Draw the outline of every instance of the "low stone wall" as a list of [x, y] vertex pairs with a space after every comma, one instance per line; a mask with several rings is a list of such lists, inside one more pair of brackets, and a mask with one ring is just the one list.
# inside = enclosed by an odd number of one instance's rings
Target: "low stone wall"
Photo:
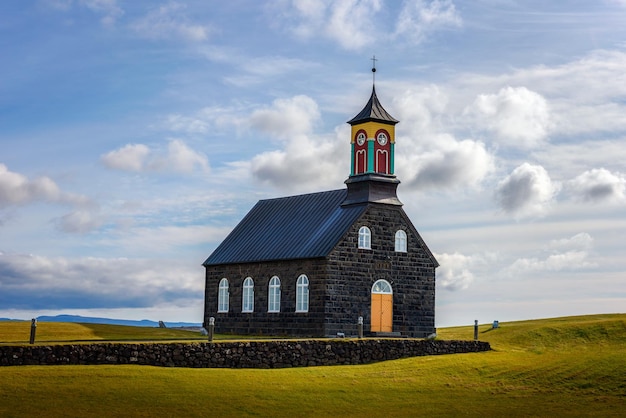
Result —
[[353, 365], [418, 356], [490, 351], [490, 343], [477, 341], [453, 341], [398, 339], [372, 339], [350, 340], [338, 339], [333, 340], [269, 341], [194, 343], [107, 343], [41, 346], [0, 346], [0, 366], [33, 365], [84, 365], [107, 364], [132, 364], [174, 367], [213, 368], [276, 368], [333, 365]]

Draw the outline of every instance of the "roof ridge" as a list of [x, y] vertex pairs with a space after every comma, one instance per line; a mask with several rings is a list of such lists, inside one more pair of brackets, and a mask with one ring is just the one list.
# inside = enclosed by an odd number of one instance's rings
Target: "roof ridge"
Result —
[[283, 196], [272, 198], [259, 199], [259, 202], [268, 201], [273, 200], [271, 201], [277, 200], [295, 198], [315, 195], [329, 193], [333, 193], [343, 191], [347, 191], [347, 189], [343, 188], [342, 189], [338, 189], [323, 191], [304, 193], [293, 195], [287, 196]]

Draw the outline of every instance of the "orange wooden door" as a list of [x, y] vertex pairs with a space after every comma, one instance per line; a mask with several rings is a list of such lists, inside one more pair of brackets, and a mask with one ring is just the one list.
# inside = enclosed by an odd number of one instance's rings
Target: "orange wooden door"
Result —
[[371, 332], [392, 332], [393, 314], [393, 294], [382, 294], [372, 293], [371, 306]]

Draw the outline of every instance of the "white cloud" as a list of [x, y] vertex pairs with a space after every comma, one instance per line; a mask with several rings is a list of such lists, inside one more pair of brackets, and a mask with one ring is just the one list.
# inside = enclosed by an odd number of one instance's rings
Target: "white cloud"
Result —
[[496, 190], [496, 198], [501, 208], [506, 212], [513, 214], [517, 217], [531, 217], [544, 215], [558, 192], [560, 187], [551, 180], [546, 170], [541, 166], [525, 163], [512, 170], [514, 171], [499, 183]]
[[147, 158], [150, 153], [150, 149], [146, 145], [140, 144], [127, 144], [121, 148], [109, 152], [101, 156], [101, 160], [108, 168], [126, 171], [134, 171], [139, 172], [143, 170]]
[[458, 27], [462, 25], [462, 20], [452, 1], [446, 0], [435, 0], [429, 3], [422, 0], [415, 0], [411, 1], [405, 1], [396, 25], [396, 37], [408, 36], [414, 42], [421, 42], [427, 33], [436, 29], [448, 27]]
[[316, 101], [306, 96], [300, 95], [287, 99], [276, 99], [270, 107], [254, 111], [250, 117], [250, 125], [254, 128], [258, 129], [276, 138], [290, 141], [293, 137], [311, 132], [313, 127], [313, 123], [320, 118], [320, 114]]
[[117, 4], [117, 0], [79, 0], [79, 3], [83, 5], [94, 12], [104, 15], [101, 20], [102, 23], [106, 25], [111, 25], [115, 23], [118, 18], [122, 16], [124, 12], [121, 7]]
[[493, 169], [494, 163], [493, 158], [486, 149], [483, 143], [471, 140], [458, 141], [448, 135], [438, 135], [433, 138], [432, 145], [433, 149], [423, 150], [418, 153], [405, 153], [397, 156], [397, 173], [402, 173], [402, 177], [409, 186], [421, 189], [428, 188], [478, 187], [481, 182]]
[[336, 187], [349, 175], [348, 155], [349, 149], [341, 145], [337, 138], [329, 139], [319, 137], [311, 138], [303, 135], [299, 135], [290, 140], [284, 150], [271, 151], [262, 153], [254, 157], [249, 163], [250, 171], [255, 178], [263, 183], [287, 190], [309, 191], [324, 187]]
[[167, 117], [167, 121], [166, 123], [169, 129], [176, 132], [181, 132], [193, 134], [203, 133], [207, 133], [211, 127], [208, 122], [197, 117], [186, 116], [178, 114], [172, 114]]
[[417, 87], [405, 88], [401, 93], [394, 96], [392, 104], [394, 109], [394, 113], [401, 121], [400, 130], [411, 134], [407, 139], [413, 142], [426, 142], [426, 140], [419, 141], [428, 133], [439, 131], [445, 127], [441, 125], [440, 119], [447, 114], [447, 108], [450, 98], [439, 86], [432, 84], [430, 85]]
[[525, 257], [519, 258], [502, 270], [501, 274], [505, 276], [514, 277], [525, 277], [528, 273], [533, 274], [539, 272], [546, 272], [573, 271], [583, 269], [588, 269], [596, 266], [595, 262], [589, 261], [589, 253], [592, 249], [594, 244], [594, 240], [589, 233], [579, 233], [569, 238], [565, 238], [552, 240], [541, 250], [542, 255], [535, 257]]
[[329, 9], [328, 21], [325, 29], [327, 36], [338, 41], [345, 49], [357, 50], [372, 42], [375, 38], [375, 33], [371, 30], [375, 25], [374, 15], [381, 9], [381, 1], [377, 0], [346, 0], [338, 2], [332, 2]]
[[342, 48], [350, 50], [360, 50], [381, 39], [392, 41], [402, 40], [417, 43], [421, 42], [429, 32], [448, 27], [459, 27], [462, 21], [453, 3], [448, 0], [436, 0], [428, 2], [421, 0], [405, 1], [401, 10], [396, 17], [397, 21], [390, 24], [379, 15], [383, 8], [383, 2], [379, 0], [308, 1], [298, 0], [274, 1], [270, 7], [272, 18], [277, 19], [287, 26], [288, 30], [301, 39], [307, 39], [323, 37], [337, 42]]
[[191, 41], [203, 41], [207, 39], [211, 29], [205, 26], [192, 23], [184, 13], [186, 6], [183, 4], [175, 2], [170, 2], [151, 11], [144, 17], [135, 21], [131, 26], [140, 36], [151, 39], [162, 39], [179, 38]]
[[168, 115], [165, 124], [166, 129], [176, 132], [182, 132], [188, 134], [204, 134], [217, 131], [220, 132], [228, 131], [230, 133], [233, 129], [237, 130], [245, 125], [247, 122], [239, 115], [242, 111], [241, 107], [207, 106], [189, 116], [178, 114], [174, 114]]
[[[497, 135], [507, 132], [506, 126], [500, 126], [499, 119], [492, 120], [494, 116], [510, 118], [518, 134], [525, 134], [519, 142], [527, 147], [541, 145], [548, 137], [569, 137], [580, 134], [597, 136], [626, 129], [626, 52], [618, 49], [610, 50], [599, 49], [587, 53], [581, 57], [559, 65], [535, 65], [496, 75], [458, 74], [454, 82], [455, 90], [460, 95], [476, 92], [478, 96], [472, 107], [468, 106], [466, 114], [476, 117], [476, 122], [484, 124]], [[498, 94], [486, 94], [482, 100], [478, 93], [500, 88]], [[519, 117], [513, 112], [505, 113], [506, 109], [521, 111]], [[485, 113], [476, 108], [477, 104], [485, 106]], [[516, 145], [510, 141], [506, 145]], [[527, 120], [526, 126], [520, 124]], [[513, 88], [509, 86], [526, 86]], [[534, 105], [540, 106], [533, 110]]]
[[15, 205], [23, 205], [38, 201], [45, 201], [65, 204], [80, 205], [88, 205], [90, 201], [86, 197], [69, 193], [62, 192], [58, 185], [48, 177], [44, 176], [29, 180], [26, 176], [9, 170], [4, 164], [0, 164], [0, 208]]
[[284, 148], [260, 153], [247, 162], [240, 162], [235, 165], [245, 167], [257, 181], [282, 189], [302, 191], [339, 184], [349, 173], [349, 165], [348, 130], [343, 127], [330, 136], [318, 136], [311, 134], [314, 124], [320, 117], [317, 103], [309, 97], [301, 95], [286, 99], [277, 99], [268, 107], [254, 111], [248, 119], [249, 126], [274, 138], [282, 141]]
[[191, 173], [197, 168], [203, 171], [209, 171], [208, 158], [203, 154], [195, 151], [190, 148], [181, 140], [171, 140], [168, 144], [168, 149], [167, 154], [163, 157], [155, 159], [149, 166], [150, 170], [163, 171], [172, 171], [182, 173]]
[[338, 42], [344, 49], [357, 50], [372, 42], [376, 38], [374, 16], [381, 8], [381, 2], [377, 0], [347, 0], [336, 2], [326, 0], [314, 2], [298, 0], [273, 2], [272, 11], [279, 10], [278, 17], [288, 21], [286, 24], [293, 33], [300, 38], [305, 39], [321, 37], [325, 37]]
[[118, 5], [117, 0], [44, 0], [44, 3], [48, 6], [55, 9], [63, 11], [69, 11], [75, 5], [79, 5], [88, 9], [95, 13], [102, 15], [101, 22], [104, 25], [109, 26], [115, 24], [116, 20], [124, 14], [124, 10]]
[[502, 89], [496, 94], [482, 94], [477, 97], [472, 106], [465, 113], [476, 115], [478, 126], [483, 126], [495, 134], [500, 143], [513, 147], [524, 148], [534, 148], [547, 138], [550, 125], [550, 114], [547, 102], [540, 94], [529, 90], [525, 87], [507, 87]]
[[[216, 244], [225, 238], [228, 233], [232, 230], [232, 226], [226, 227], [218, 227], [207, 225], [198, 225], [194, 224], [186, 226], [165, 225], [152, 227], [144, 226], [133, 226], [125, 230], [117, 231], [115, 236], [110, 240], [103, 241], [104, 243], [118, 246], [136, 254], [166, 254], [173, 251], [177, 247], [188, 247], [198, 245]], [[205, 260], [199, 260], [198, 263], [200, 263]]]
[[470, 270], [471, 265], [475, 262], [472, 257], [457, 253], [450, 254], [444, 253], [435, 255], [440, 265], [440, 266], [437, 270], [437, 283], [445, 289], [452, 291], [466, 289], [474, 280], [474, 275]]
[[393, 100], [393, 114], [401, 120], [402, 124], [397, 128], [396, 149], [396, 173], [407, 186], [420, 189], [437, 188], [478, 187], [494, 168], [494, 158], [483, 142], [470, 139], [458, 140], [451, 134], [445, 132], [450, 128], [447, 118], [450, 114], [448, 107], [450, 98], [442, 89], [434, 85], [406, 89]]
[[167, 172], [190, 173], [197, 169], [208, 172], [209, 168], [208, 158], [203, 154], [193, 150], [189, 147], [181, 140], [174, 139], [169, 141], [166, 152], [158, 149], [152, 150], [147, 146], [143, 144], [128, 144], [116, 150], [111, 151], [101, 156], [101, 160], [106, 167], [113, 169], [125, 171], [144, 172], [154, 171], [159, 172]]
[[522, 258], [515, 261], [512, 265], [505, 269], [505, 273], [512, 276], [519, 276], [530, 272], [545, 271], [551, 272], [567, 270], [576, 270], [582, 268], [594, 267], [593, 263], [587, 261], [588, 253], [584, 251], [569, 251], [564, 253], [548, 255], [546, 259], [530, 258]]
[[77, 210], [63, 216], [56, 220], [57, 228], [63, 232], [84, 234], [93, 230], [99, 227], [103, 224], [103, 220], [90, 211], [84, 210]]
[[102, 258], [91, 257], [77, 258], [51, 257], [20, 254], [0, 254], [0, 304], [7, 308], [36, 308], [40, 309], [69, 308], [136, 307], [153, 306], [166, 301], [173, 302], [178, 299], [196, 298], [203, 290], [203, 280], [198, 275], [198, 267], [171, 260], [156, 264], [150, 259]]
[[582, 232], [575, 235], [570, 238], [565, 238], [556, 240], [552, 240], [549, 244], [548, 248], [555, 250], [589, 250], [593, 245], [594, 241], [590, 234]]
[[586, 171], [572, 180], [566, 183], [567, 190], [577, 199], [596, 203], [605, 202], [624, 202], [626, 198], [626, 178], [619, 173], [613, 173], [603, 168]]

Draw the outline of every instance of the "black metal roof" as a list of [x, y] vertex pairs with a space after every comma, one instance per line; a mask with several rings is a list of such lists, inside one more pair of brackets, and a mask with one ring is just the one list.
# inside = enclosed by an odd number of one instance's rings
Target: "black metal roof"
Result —
[[203, 266], [292, 259], [316, 258], [328, 255], [348, 229], [367, 208], [366, 204], [341, 207], [342, 203], [346, 197], [346, 189], [337, 190], [287, 197], [259, 201], [206, 260]]
[[400, 122], [394, 118], [383, 108], [378, 99], [375, 91], [375, 87], [373, 87], [372, 94], [368, 102], [361, 112], [348, 122], [349, 124], [353, 125], [359, 123], [370, 121], [376, 121], [394, 125]]

